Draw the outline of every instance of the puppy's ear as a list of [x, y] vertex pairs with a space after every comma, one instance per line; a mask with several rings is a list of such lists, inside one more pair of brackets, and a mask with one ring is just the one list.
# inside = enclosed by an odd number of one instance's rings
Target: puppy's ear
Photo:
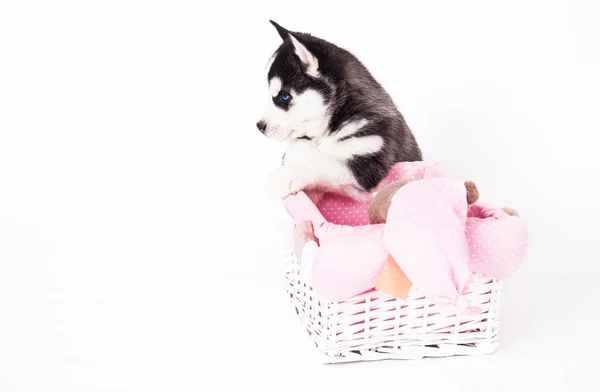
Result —
[[284, 40], [290, 36], [290, 32], [286, 29], [281, 26], [277, 23], [272, 20], [270, 20], [270, 22], [276, 29], [282, 39], [283, 40]]
[[314, 54], [309, 51], [306, 47], [298, 38], [295, 34], [290, 33], [289, 36], [294, 46], [296, 55], [298, 56], [301, 61], [307, 68], [307, 73], [314, 76], [318, 75], [318, 66], [319, 68], [318, 60]]

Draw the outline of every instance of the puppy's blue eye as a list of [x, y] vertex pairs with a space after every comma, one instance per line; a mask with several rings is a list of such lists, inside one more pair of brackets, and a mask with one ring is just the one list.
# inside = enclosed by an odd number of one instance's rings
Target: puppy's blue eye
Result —
[[288, 101], [292, 98], [291, 95], [283, 92], [282, 93], [281, 91], [280, 96], [283, 101]]

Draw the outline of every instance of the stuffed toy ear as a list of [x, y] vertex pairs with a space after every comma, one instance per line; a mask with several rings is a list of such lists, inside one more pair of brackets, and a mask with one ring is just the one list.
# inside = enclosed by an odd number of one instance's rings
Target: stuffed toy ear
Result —
[[518, 211], [512, 208], [508, 207], [503, 207], [502, 210], [506, 213], [511, 216], [519, 217], [520, 215]]
[[471, 181], [465, 181], [464, 184], [466, 189], [466, 193], [467, 201], [468, 205], [472, 205], [478, 201], [479, 199], [479, 194], [477, 186]]

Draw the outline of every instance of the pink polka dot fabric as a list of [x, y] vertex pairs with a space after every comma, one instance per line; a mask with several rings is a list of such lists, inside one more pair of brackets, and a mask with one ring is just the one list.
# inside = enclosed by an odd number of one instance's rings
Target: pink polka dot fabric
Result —
[[[368, 225], [369, 223], [367, 212], [370, 201], [360, 202], [334, 194], [328, 194], [323, 197], [318, 206], [321, 213], [328, 222], [343, 225], [355, 226]], [[394, 181], [403, 180], [421, 179], [425, 178], [438, 177], [442, 176], [442, 169], [440, 164], [436, 162], [404, 162], [394, 165], [385, 180], [377, 187], [379, 189]]]
[[460, 313], [477, 313], [479, 309], [470, 307], [465, 297], [472, 275], [469, 264], [469, 250], [465, 234], [467, 212], [466, 191], [463, 181], [445, 178], [432, 178], [408, 183], [395, 194], [390, 205], [383, 241], [384, 246], [414, 285], [436, 304], [457, 306]]
[[444, 178], [440, 165], [435, 162], [411, 162], [396, 164], [380, 188], [396, 180], [416, 179], [398, 191], [390, 208], [387, 224], [381, 225], [368, 225], [368, 202], [358, 202], [335, 195], [326, 195], [316, 207], [302, 191], [283, 200], [285, 208], [294, 221], [308, 220], [312, 221], [319, 244], [312, 266], [312, 285], [314, 290], [326, 299], [341, 301], [374, 288], [384, 263], [391, 254], [414, 284], [434, 301], [443, 304], [452, 304], [467, 312], [472, 310], [462, 297], [474, 272], [503, 280], [511, 275], [522, 261], [527, 247], [527, 229], [521, 218], [509, 216], [504, 211], [480, 204], [467, 208], [464, 181]]
[[521, 263], [525, 256], [528, 243], [528, 232], [526, 224], [521, 218], [509, 215], [501, 209], [496, 209], [484, 204], [476, 204], [470, 208], [466, 225], [466, 236], [469, 247], [470, 259], [470, 267], [473, 272], [502, 280], [507, 278], [513, 274]]
[[335, 224], [327, 221], [305, 193], [301, 192], [286, 198], [283, 202], [291, 216], [298, 222], [304, 220], [310, 220], [313, 225], [315, 235], [318, 239], [319, 245], [312, 264], [312, 272], [311, 281], [313, 290], [326, 299], [340, 301], [369, 290], [374, 287], [388, 254], [382, 243], [384, 225], [374, 225], [352, 226]]

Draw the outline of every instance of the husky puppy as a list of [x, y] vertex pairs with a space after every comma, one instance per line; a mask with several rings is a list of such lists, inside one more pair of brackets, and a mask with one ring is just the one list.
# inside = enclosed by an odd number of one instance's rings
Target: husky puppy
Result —
[[334, 192], [360, 200], [368, 199], [370, 193], [386, 176], [391, 166], [397, 162], [422, 160], [422, 155], [414, 136], [391, 98], [360, 61], [349, 52], [331, 43], [306, 33], [292, 32], [271, 21], [283, 41], [268, 62], [268, 75], [269, 105], [261, 120], [256, 124], [258, 129], [269, 138], [288, 142], [289, 146], [284, 154], [281, 167], [274, 175], [272, 185], [277, 196], [283, 198], [302, 190], [316, 199], [325, 192]]

